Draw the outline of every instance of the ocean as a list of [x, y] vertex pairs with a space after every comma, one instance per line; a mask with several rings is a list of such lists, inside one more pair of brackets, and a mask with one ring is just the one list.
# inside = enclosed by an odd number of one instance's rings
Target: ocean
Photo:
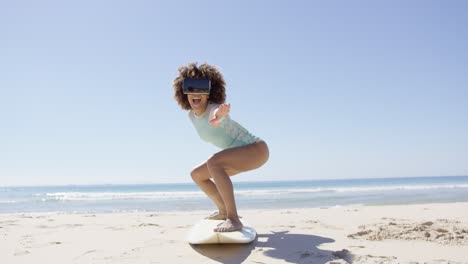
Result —
[[[315, 180], [305, 181], [245, 182], [233, 182], [235, 190], [238, 210], [249, 209], [282, 209], [316, 207], [331, 207], [353, 205], [380, 205], [403, 204], [460, 202], [468, 202], [468, 176], [445, 176], [443, 177], [427, 177], [368, 179]], [[129, 212], [182, 211], [215, 210], [214, 204], [202, 193], [194, 183], [180, 183], [175, 184], [115, 185], [83, 185], [24, 187], [0, 187], [0, 213], [62, 212], [67, 213], [96, 213]]]

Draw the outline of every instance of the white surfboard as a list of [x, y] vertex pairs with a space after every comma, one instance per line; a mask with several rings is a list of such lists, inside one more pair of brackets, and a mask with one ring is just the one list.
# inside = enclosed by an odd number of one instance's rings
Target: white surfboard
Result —
[[218, 225], [224, 222], [223, 220], [213, 220], [203, 219], [194, 225], [191, 229], [188, 234], [187, 239], [190, 244], [212, 244], [235, 243], [249, 243], [253, 241], [256, 237], [256, 232], [254, 228], [249, 226], [244, 223], [243, 222], [244, 226], [242, 230], [233, 232], [217, 232], [213, 231]]

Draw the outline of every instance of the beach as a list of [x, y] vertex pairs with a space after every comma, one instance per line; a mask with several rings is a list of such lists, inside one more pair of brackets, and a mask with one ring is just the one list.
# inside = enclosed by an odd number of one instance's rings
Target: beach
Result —
[[[0, 5], [0, 71], [0, 264], [273, 264], [278, 263], [339, 264], [468, 264], [468, 29], [468, 1], [89, 1], [51, 1], [2, 1]], [[211, 223], [221, 230], [239, 227], [238, 214], [248, 236], [211, 234]], [[209, 215], [220, 219], [228, 211], [233, 225], [205, 220]], [[190, 242], [239, 241], [250, 243], [195, 245]], [[195, 232], [199, 222], [210, 224], [208, 231]]]
[[239, 210], [242, 219], [257, 230], [257, 239], [248, 245], [191, 245], [186, 242], [186, 236], [193, 224], [208, 215], [212, 211], [141, 212], [109, 213], [74, 213], [70, 212], [38, 213], [10, 213], [0, 214], [0, 258], [2, 263], [213, 263], [411, 263], [468, 263], [468, 203], [444, 203], [366, 206], [359, 205], [310, 208]]

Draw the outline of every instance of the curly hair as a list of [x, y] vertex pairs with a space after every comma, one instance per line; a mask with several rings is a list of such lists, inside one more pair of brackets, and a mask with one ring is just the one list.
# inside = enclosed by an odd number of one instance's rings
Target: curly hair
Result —
[[224, 78], [222, 74], [217, 67], [206, 63], [202, 64], [198, 67], [196, 62], [190, 63], [186, 66], [178, 67], [179, 75], [173, 80], [174, 97], [183, 110], [190, 110], [191, 108], [186, 94], [184, 94], [182, 90], [182, 86], [184, 78], [206, 78], [210, 79], [211, 83], [211, 89], [209, 97], [209, 101], [217, 104], [221, 104], [225, 102], [226, 97], [225, 90], [225, 82]]

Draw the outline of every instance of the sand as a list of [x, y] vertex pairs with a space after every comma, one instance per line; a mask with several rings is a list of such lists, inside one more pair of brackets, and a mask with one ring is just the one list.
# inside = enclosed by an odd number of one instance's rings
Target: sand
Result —
[[86, 214], [35, 213], [29, 214], [0, 214], [0, 262], [4, 264], [25, 263], [218, 263], [317, 263], [321, 264], [358, 263], [468, 263], [468, 203], [452, 203], [448, 204], [430, 204], [387, 206], [363, 206], [277, 210], [239, 210], [242, 217], [257, 229], [258, 237], [253, 243], [245, 245], [204, 245], [192, 246], [186, 242], [187, 232], [196, 221], [211, 213], [206, 211], [192, 212], [154, 212], [140, 213]]

